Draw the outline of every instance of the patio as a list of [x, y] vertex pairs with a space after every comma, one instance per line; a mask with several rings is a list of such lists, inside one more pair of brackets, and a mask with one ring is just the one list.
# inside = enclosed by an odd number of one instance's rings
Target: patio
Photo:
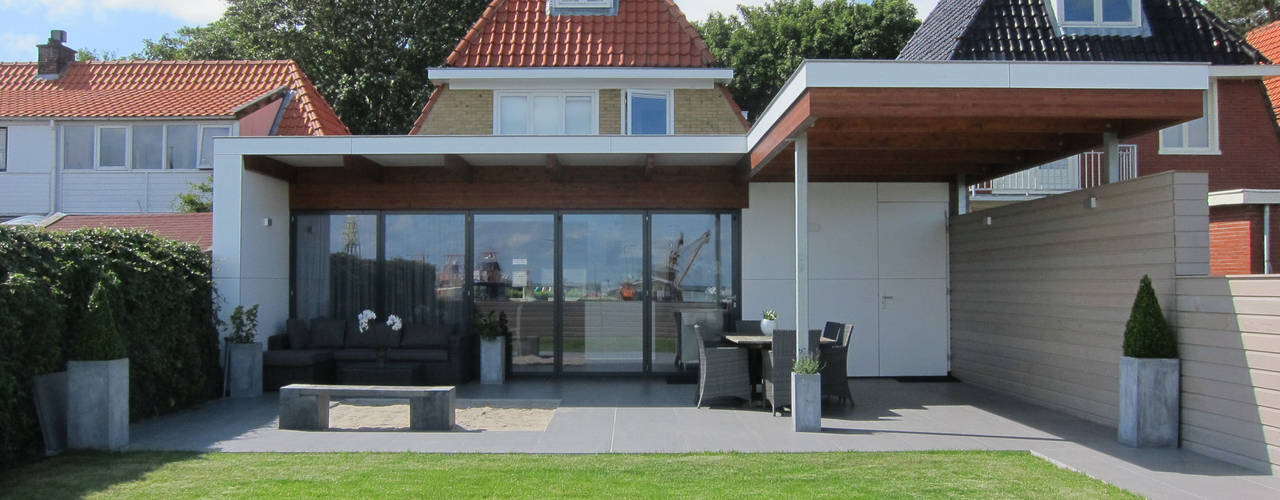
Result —
[[1182, 450], [1136, 450], [1116, 444], [1114, 430], [962, 383], [904, 383], [889, 379], [854, 379], [850, 381], [858, 405], [853, 409], [829, 408], [823, 419], [823, 433], [792, 433], [790, 418], [772, 417], [765, 409], [729, 407], [693, 409], [695, 385], [669, 385], [661, 380], [609, 379], [517, 380], [493, 387], [474, 384], [459, 387], [459, 399], [560, 399], [560, 405], [544, 432], [505, 431], [435, 433], [331, 431], [327, 432], [280, 431], [277, 427], [278, 408], [275, 393], [248, 400], [224, 399], [187, 411], [135, 424], [131, 430], [132, 450], [261, 451], [292, 452], [319, 451], [385, 451], [518, 453], [613, 453], [727, 451], [749, 452], [959, 450], [1026, 450], [1067, 467], [1149, 497], [1170, 498], [1234, 497], [1239, 498], [1274, 498], [1280, 496], [1280, 480]]

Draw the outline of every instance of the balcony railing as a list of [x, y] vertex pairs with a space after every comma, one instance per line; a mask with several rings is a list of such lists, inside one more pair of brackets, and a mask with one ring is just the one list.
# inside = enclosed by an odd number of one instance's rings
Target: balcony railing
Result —
[[[1102, 152], [1092, 151], [970, 186], [970, 196], [1039, 196], [1055, 194], [1097, 186], [1105, 183], [1107, 178], [1105, 157]], [[1119, 145], [1120, 181], [1137, 178], [1137, 146], [1132, 144]]]

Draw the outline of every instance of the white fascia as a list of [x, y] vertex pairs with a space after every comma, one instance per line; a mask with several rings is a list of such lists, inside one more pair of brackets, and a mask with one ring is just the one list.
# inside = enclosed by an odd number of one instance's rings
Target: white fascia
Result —
[[1209, 88], [1210, 66], [1206, 63], [1009, 62], [961, 61], [932, 61], [928, 62], [877, 60], [804, 60], [748, 132], [748, 148], [754, 147], [807, 88], [988, 88], [1176, 90], [1205, 90]]
[[306, 155], [310, 156], [341, 155], [538, 154], [739, 154], [745, 153], [745, 137], [737, 135], [638, 136], [319, 136], [229, 137], [215, 139], [218, 154], [259, 155]]
[[1210, 67], [1210, 76], [1217, 79], [1258, 79], [1265, 78], [1280, 77], [1280, 65], [1267, 64], [1263, 65], [1216, 65]]
[[660, 88], [703, 89], [712, 88], [718, 83], [726, 83], [733, 79], [733, 70], [724, 68], [453, 68], [442, 67], [428, 69], [429, 80], [436, 85], [448, 84], [452, 89], [514, 89], [525, 90], [548, 89], [569, 90], [573, 89], [634, 88]]
[[1280, 189], [1236, 189], [1224, 191], [1212, 192], [1208, 194], [1208, 206], [1243, 205], [1280, 205]]

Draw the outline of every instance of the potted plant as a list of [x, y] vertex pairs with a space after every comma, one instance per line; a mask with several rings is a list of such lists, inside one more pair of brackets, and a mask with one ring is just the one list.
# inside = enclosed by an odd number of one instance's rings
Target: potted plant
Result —
[[256, 341], [257, 334], [259, 305], [256, 304], [246, 309], [241, 305], [237, 305], [230, 316], [230, 332], [225, 338], [226, 343], [229, 396], [233, 398], [256, 397], [262, 395], [262, 383], [263, 343]]
[[1180, 385], [1180, 365], [1176, 340], [1162, 312], [1149, 277], [1144, 274], [1125, 329], [1120, 370], [1118, 440], [1123, 444], [1136, 447], [1177, 447], [1179, 439]]
[[794, 432], [819, 432], [821, 428], [821, 372], [822, 366], [818, 356], [807, 352], [802, 352], [796, 359], [793, 365], [791, 384], [791, 408]]
[[84, 449], [119, 450], [127, 446], [129, 441], [129, 361], [116, 322], [115, 294], [120, 282], [113, 273], [109, 273], [95, 284], [88, 301], [85, 314], [76, 325], [67, 373], [67, 443], [69, 448]]
[[481, 384], [502, 384], [505, 379], [506, 337], [508, 333], [507, 318], [505, 313], [498, 314], [491, 310], [488, 314], [474, 313], [472, 321], [472, 328], [480, 338], [481, 352]]
[[772, 309], [763, 310], [760, 326], [761, 330], [764, 335], [771, 335], [775, 331], [777, 318], [778, 316], [776, 311]]

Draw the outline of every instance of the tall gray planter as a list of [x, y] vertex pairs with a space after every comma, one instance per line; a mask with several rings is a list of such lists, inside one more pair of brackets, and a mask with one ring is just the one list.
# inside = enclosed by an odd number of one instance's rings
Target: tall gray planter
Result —
[[67, 447], [75, 449], [121, 450], [129, 444], [129, 358], [106, 361], [69, 361], [67, 373]]
[[33, 377], [34, 395], [36, 410], [45, 448], [46, 455], [54, 455], [65, 449], [67, 442], [67, 372], [63, 371]]
[[1180, 360], [1175, 358], [1134, 358], [1125, 356], [1121, 358], [1120, 369], [1118, 442], [1128, 446], [1139, 447], [1175, 447], [1179, 446], [1180, 402]]
[[497, 337], [492, 339], [480, 339], [481, 384], [504, 384], [505, 378], [506, 337]]
[[263, 393], [262, 382], [263, 345], [261, 342], [247, 344], [241, 343], [228, 343], [228, 388], [231, 398], [257, 397]]
[[800, 374], [792, 372], [791, 377], [791, 409], [793, 424], [794, 432], [821, 432], [821, 374]]

